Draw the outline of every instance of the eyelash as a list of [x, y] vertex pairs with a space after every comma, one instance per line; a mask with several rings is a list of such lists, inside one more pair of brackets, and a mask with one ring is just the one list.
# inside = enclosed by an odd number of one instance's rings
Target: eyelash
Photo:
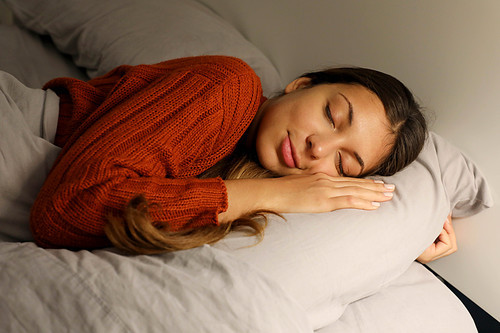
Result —
[[326, 105], [325, 110], [325, 112], [326, 116], [331, 124], [332, 124], [333, 128], [335, 128], [335, 123], [333, 119], [329, 105]]
[[[331, 111], [329, 105], [326, 105], [325, 109], [325, 113], [329, 121], [333, 127], [334, 129], [335, 127], [335, 123], [331, 114]], [[339, 170], [339, 174], [340, 176], [344, 176], [344, 174], [342, 162], [342, 157], [339, 151], [338, 156], [338, 161], [336, 164], [337, 169]]]
[[343, 177], [344, 175], [345, 177], [344, 172], [342, 164], [342, 157], [340, 153], [339, 151], [338, 156], [338, 162], [336, 163], [336, 167], [337, 167], [339, 171], [339, 175]]

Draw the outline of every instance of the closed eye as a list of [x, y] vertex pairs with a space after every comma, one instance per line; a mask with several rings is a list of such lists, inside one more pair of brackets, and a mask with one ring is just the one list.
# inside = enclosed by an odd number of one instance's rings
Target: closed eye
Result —
[[326, 105], [325, 109], [325, 113], [328, 120], [331, 124], [333, 127], [334, 129], [335, 127], [335, 123], [333, 119], [329, 105]]
[[338, 162], [336, 164], [338, 170], [339, 176], [343, 177], [345, 176], [343, 168], [342, 159], [342, 157], [339, 151], [338, 153]]

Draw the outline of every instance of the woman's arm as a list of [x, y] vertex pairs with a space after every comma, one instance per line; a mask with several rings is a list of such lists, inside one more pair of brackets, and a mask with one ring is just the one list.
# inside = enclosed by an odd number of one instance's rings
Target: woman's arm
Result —
[[366, 179], [339, 177], [333, 177], [323, 174], [315, 174], [313, 175], [297, 175], [278, 178], [259, 179], [225, 180], [228, 194], [228, 209], [219, 215], [220, 222], [225, 222], [233, 220], [238, 217], [253, 210], [270, 210], [279, 213], [293, 213], [306, 212], [311, 213], [326, 212], [346, 208], [352, 208], [368, 210], [373, 210], [379, 207], [381, 202], [391, 200], [395, 186]]
[[[57, 247], [88, 248], [110, 245], [103, 233], [107, 214], [120, 214], [131, 198], [141, 194], [152, 204], [152, 220], [165, 222], [172, 231], [217, 223], [217, 214], [227, 207], [226, 189], [220, 178], [200, 180], [195, 177], [234, 149], [239, 138], [251, 121], [262, 96], [258, 79], [251, 69], [240, 61], [223, 57], [201, 57], [176, 60], [152, 66], [137, 66], [124, 75], [109, 91], [104, 101], [88, 114], [64, 148], [33, 206], [31, 217], [31, 227], [36, 240], [42, 246]], [[85, 94], [83, 103], [90, 97]]]

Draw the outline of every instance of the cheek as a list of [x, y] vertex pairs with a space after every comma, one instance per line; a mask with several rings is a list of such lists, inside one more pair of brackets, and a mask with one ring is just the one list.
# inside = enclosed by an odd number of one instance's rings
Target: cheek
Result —
[[287, 132], [283, 121], [274, 110], [269, 110], [271, 111], [265, 114], [260, 123], [256, 134], [255, 147], [260, 163], [266, 168], [273, 171], [273, 170], [279, 162], [277, 154], [279, 147]]
[[259, 161], [263, 167], [274, 172], [273, 167], [277, 161], [276, 151], [274, 146], [276, 144], [272, 141], [273, 135], [265, 128], [259, 128], [255, 144], [255, 148]]
[[322, 161], [307, 170], [306, 173], [308, 174], [323, 173], [329, 176], [336, 177], [340, 176], [339, 175], [336, 169], [333, 161], [333, 157], [332, 156], [332, 160], [329, 164], [329, 161], [325, 160]]

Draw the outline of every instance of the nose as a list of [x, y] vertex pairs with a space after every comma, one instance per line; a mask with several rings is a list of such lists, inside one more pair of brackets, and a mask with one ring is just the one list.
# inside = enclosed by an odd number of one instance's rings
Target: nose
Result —
[[324, 136], [316, 135], [311, 135], [306, 138], [306, 144], [309, 155], [311, 159], [316, 160], [323, 158], [332, 154], [336, 149], [336, 145], [333, 138]]

